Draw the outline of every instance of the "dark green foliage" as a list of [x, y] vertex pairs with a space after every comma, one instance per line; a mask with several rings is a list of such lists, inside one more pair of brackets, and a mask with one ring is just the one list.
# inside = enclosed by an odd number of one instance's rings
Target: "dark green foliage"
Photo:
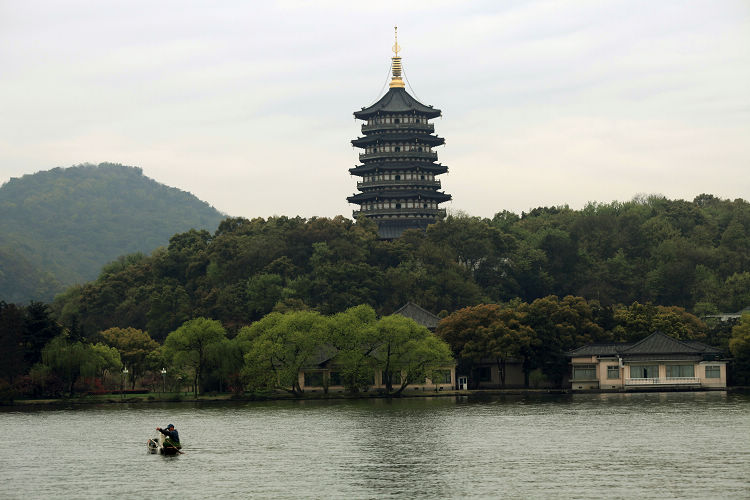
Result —
[[45, 304], [38, 302], [32, 302], [27, 306], [19, 306], [0, 301], [0, 378], [5, 378], [12, 382], [15, 377], [24, 373], [32, 366], [41, 360], [43, 347], [53, 338], [62, 333], [62, 329], [51, 317], [49, 307]]
[[356, 222], [343, 218], [230, 218], [222, 221], [214, 235], [204, 230], [192, 230], [174, 235], [167, 246], [148, 256], [137, 254], [120, 258], [104, 267], [98, 280], [66, 291], [54, 304], [62, 324], [70, 328], [74, 317], [84, 334], [116, 326], [143, 329], [159, 341], [188, 319], [203, 316], [220, 320], [231, 333], [275, 310], [280, 311], [312, 309], [328, 315], [365, 303], [386, 316], [410, 300], [431, 311], [452, 311], [478, 303], [505, 302], [517, 298], [529, 303], [549, 295], [582, 297], [596, 302], [593, 321], [609, 332], [615, 327], [612, 305], [638, 303], [681, 307], [696, 314], [738, 310], [750, 301], [750, 204], [742, 200], [729, 201], [703, 195], [690, 202], [653, 197], [623, 203], [591, 204], [579, 212], [565, 207], [539, 208], [519, 217], [504, 211], [490, 220], [457, 214], [428, 228], [427, 232], [409, 231], [393, 242], [377, 240], [375, 226], [368, 221]]
[[[99, 164], [60, 168], [12, 179], [0, 188], [0, 299], [18, 303], [30, 300], [51, 300], [54, 295], [73, 283], [81, 283], [95, 278], [104, 264], [126, 254], [146, 253], [166, 243], [173, 234], [193, 228], [215, 229], [223, 215], [189, 193], [165, 186], [143, 176], [140, 168], [111, 164]], [[131, 264], [138, 256], [106, 266], [102, 273], [107, 274]]]

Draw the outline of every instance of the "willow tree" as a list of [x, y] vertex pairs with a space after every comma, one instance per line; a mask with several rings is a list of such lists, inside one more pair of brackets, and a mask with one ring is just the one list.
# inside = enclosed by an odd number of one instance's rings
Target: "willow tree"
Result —
[[[421, 382], [438, 367], [444, 367], [453, 363], [450, 347], [445, 342], [434, 335], [425, 327], [420, 325], [413, 320], [399, 315], [382, 317], [377, 323], [373, 331], [378, 348], [372, 353], [372, 357], [375, 361], [375, 368], [381, 371], [386, 392], [393, 395], [399, 395], [408, 385]], [[399, 386], [394, 392], [394, 385]]]
[[187, 321], [174, 331], [169, 334], [165, 340], [164, 349], [165, 356], [179, 369], [185, 369], [193, 374], [193, 393], [197, 397], [202, 376], [212, 355], [212, 351], [226, 338], [226, 332], [220, 322], [202, 317]]
[[299, 379], [302, 369], [320, 354], [321, 349], [332, 349], [329, 343], [328, 319], [314, 311], [295, 311], [283, 314], [271, 313], [249, 327], [243, 328], [237, 336], [240, 342], [249, 342], [249, 349], [245, 356], [245, 366], [244, 373], [251, 386], [285, 390], [299, 396], [303, 391], [299, 383]]

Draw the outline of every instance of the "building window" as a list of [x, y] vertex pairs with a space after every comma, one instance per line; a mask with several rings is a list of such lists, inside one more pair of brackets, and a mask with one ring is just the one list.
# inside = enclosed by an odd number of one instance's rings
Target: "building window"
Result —
[[395, 178], [396, 181], [401, 180], [401, 176], [400, 175], [396, 175]]
[[394, 149], [395, 152], [400, 152], [401, 150], [402, 149], [398, 146], [397, 145]]
[[705, 377], [708, 378], [720, 378], [721, 376], [721, 370], [720, 366], [716, 365], [708, 365], [706, 366], [705, 367]]
[[491, 371], [490, 367], [479, 367], [478, 372], [478, 377], [480, 382], [490, 382], [491, 380]]
[[607, 378], [610, 379], [619, 379], [620, 377], [620, 370], [618, 365], [611, 365], [607, 367]]
[[323, 387], [323, 372], [305, 372], [304, 377], [304, 381], [305, 387]]
[[396, 118], [395, 120], [394, 118], [394, 123], [396, 124], [400, 123], [400, 119]]
[[658, 365], [630, 365], [630, 378], [658, 378], [659, 374]]
[[667, 378], [675, 378], [694, 377], [694, 365], [690, 364], [691, 365], [666, 365], [666, 374]]
[[573, 365], [573, 380], [597, 380], [596, 371], [596, 366], [592, 364], [588, 364], [584, 365]]
[[339, 386], [343, 385], [342, 383], [341, 376], [340, 372], [330, 372], [329, 377], [329, 385], [332, 386]]
[[397, 209], [401, 209], [401, 205], [400, 203], [396, 203], [395, 208]]
[[433, 384], [448, 384], [452, 383], [451, 374], [450, 370], [440, 370], [436, 371], [431, 380]]

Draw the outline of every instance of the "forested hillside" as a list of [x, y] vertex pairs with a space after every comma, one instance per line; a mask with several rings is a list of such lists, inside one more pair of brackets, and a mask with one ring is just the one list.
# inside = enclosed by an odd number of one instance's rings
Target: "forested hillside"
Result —
[[599, 302], [603, 307], [638, 302], [681, 307], [698, 314], [737, 310], [750, 305], [750, 204], [743, 200], [728, 201], [702, 194], [692, 202], [653, 197], [603, 204], [591, 204], [580, 211], [563, 207], [539, 208], [520, 215], [501, 211], [492, 220], [456, 215], [430, 227], [426, 233], [410, 232], [393, 242], [377, 241], [375, 225], [367, 221], [355, 222], [342, 217], [309, 219], [280, 217], [257, 219], [229, 218], [222, 222], [215, 233], [195, 230], [173, 236], [168, 246], [147, 257], [137, 254], [110, 264], [96, 281], [70, 289], [53, 304], [63, 326], [81, 328], [85, 336], [112, 327], [133, 327], [147, 331], [159, 341], [190, 318], [207, 317], [219, 320], [232, 331], [259, 319], [270, 312], [311, 308], [328, 315], [361, 304], [369, 304], [380, 314], [389, 314], [409, 300], [437, 313], [483, 303], [498, 303], [519, 299], [529, 303], [541, 297], [574, 295]]
[[163, 185], [143, 176], [140, 168], [111, 164], [99, 164], [54, 169], [12, 179], [0, 188], [0, 299], [9, 302], [25, 302], [29, 300], [49, 300], [66, 286], [95, 279], [104, 264], [122, 255], [137, 252], [149, 253], [158, 246], [166, 245], [172, 235], [193, 228], [215, 230], [223, 216], [216, 210], [189, 193]]

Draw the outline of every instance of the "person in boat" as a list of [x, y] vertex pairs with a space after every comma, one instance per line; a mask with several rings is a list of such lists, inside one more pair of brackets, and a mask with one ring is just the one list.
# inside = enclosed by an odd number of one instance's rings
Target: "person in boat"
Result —
[[173, 424], [169, 424], [165, 429], [158, 427], [155, 429], [160, 432], [166, 436], [164, 443], [164, 447], [171, 447], [179, 449], [181, 448], [178, 431], [175, 428]]

